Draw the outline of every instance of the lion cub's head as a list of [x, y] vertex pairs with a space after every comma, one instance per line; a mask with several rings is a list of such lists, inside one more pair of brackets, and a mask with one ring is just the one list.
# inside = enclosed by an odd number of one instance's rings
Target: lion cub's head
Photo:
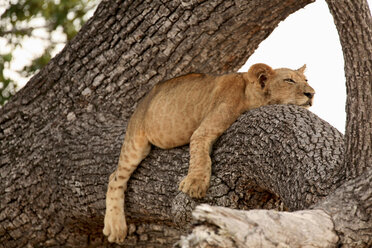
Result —
[[312, 106], [313, 97], [315, 93], [314, 89], [308, 84], [304, 73], [306, 65], [296, 70], [286, 69], [288, 68], [273, 69], [268, 65], [259, 63], [261, 64], [256, 64], [250, 67], [248, 74], [249, 81], [253, 81], [262, 92], [267, 104], [295, 104], [307, 108]]

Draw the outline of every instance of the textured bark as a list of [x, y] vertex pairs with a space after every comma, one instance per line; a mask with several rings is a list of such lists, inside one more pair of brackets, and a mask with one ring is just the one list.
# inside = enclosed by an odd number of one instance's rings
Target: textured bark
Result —
[[371, 185], [372, 179], [372, 171], [370, 168], [362, 175], [354, 179], [348, 181], [339, 188], [333, 193], [312, 207], [316, 209], [321, 209], [330, 215], [334, 224], [336, 232], [340, 239], [338, 244], [342, 244], [345, 247], [372, 247], [372, 189]]
[[[309, 0], [289, 1], [270, 0], [260, 1], [165, 1], [158, 1], [103, 1], [92, 18], [75, 38], [7, 104], [0, 111], [0, 246], [10, 247], [39, 246], [108, 246], [102, 234], [105, 194], [108, 176], [115, 169], [125, 129], [125, 125], [136, 104], [151, 87], [158, 82], [190, 71], [219, 73], [237, 70], [284, 17], [313, 1]], [[244, 114], [214, 145], [212, 184], [206, 199], [194, 201], [177, 191], [178, 183], [186, 174], [189, 156], [187, 146], [166, 151], [155, 148], [134, 174], [129, 184], [126, 206], [130, 228], [127, 246], [171, 246], [187, 229], [192, 209], [200, 202], [235, 208], [270, 208], [295, 210], [309, 207], [339, 187], [345, 179], [345, 167], [343, 161], [343, 137], [333, 128], [306, 110], [291, 106], [270, 106]]]
[[370, 185], [372, 178], [372, 169], [368, 172], [354, 179], [348, 181], [327, 197], [312, 206], [310, 210], [305, 210], [293, 212], [279, 212], [272, 210], [261, 210], [239, 211], [226, 208], [202, 205], [192, 212], [195, 222], [193, 232], [186, 237], [182, 237], [177, 246], [186, 248], [197, 247], [257, 247], [336, 247], [340, 246], [347, 247], [372, 247], [372, 189]]
[[346, 108], [347, 116], [345, 136], [346, 142], [346, 152], [345, 161], [348, 165], [348, 177], [356, 177], [364, 173], [372, 168], [372, 19], [370, 10], [366, 0], [351, 1], [347, 0], [326, 0], [335, 22], [339, 35], [345, 61], [345, 69], [347, 96]]
[[[185, 230], [191, 218], [190, 214], [192, 209], [201, 202], [216, 205], [245, 209], [262, 207], [284, 209], [277, 197], [255, 187], [255, 183], [271, 189], [274, 193], [284, 199], [288, 199], [285, 203], [289, 209], [304, 208], [317, 201], [340, 184], [344, 175], [342, 155], [343, 139], [341, 134], [309, 111], [293, 106], [267, 106], [267, 107], [251, 111], [244, 115], [217, 141], [213, 154], [213, 173], [211, 186], [207, 198], [196, 202], [177, 190], [178, 184], [182, 177], [186, 175], [188, 164], [188, 146], [165, 151], [155, 148], [132, 176], [127, 193], [127, 212], [130, 225], [130, 234], [126, 243], [134, 245], [170, 244], [177, 239], [180, 232]], [[64, 167], [55, 173], [56, 168], [47, 168], [36, 180], [48, 180], [41, 183], [26, 185], [31, 178], [20, 183], [19, 187], [26, 188], [28, 196], [15, 194], [13, 188], [17, 188], [7, 182], [3, 201], [5, 208], [1, 216], [3, 228], [3, 243], [10, 247], [16, 244], [32, 242], [44, 245], [52, 244], [57, 245], [81, 246], [87, 243], [100, 245], [103, 239], [101, 232], [103, 220], [104, 196], [109, 170], [105, 169], [107, 175], [100, 175], [99, 168], [87, 166]], [[47, 230], [51, 237], [43, 237], [43, 230]], [[23, 235], [22, 230], [29, 227], [27, 235]], [[303, 187], [299, 186], [302, 181], [308, 182]], [[120, 148], [121, 140], [115, 141]], [[58, 230], [53, 238], [53, 230]], [[41, 238], [49, 238], [47, 243]], [[43, 193], [35, 194], [38, 189]], [[29, 176], [34, 175], [32, 170]]]
[[[345, 60], [345, 69], [347, 89], [348, 93], [346, 106], [347, 114], [345, 164], [346, 174], [345, 183], [336, 190], [310, 208], [324, 211], [328, 215], [324, 221], [333, 221], [334, 229], [339, 239], [337, 243], [332, 244], [325, 242], [323, 246], [366, 247], [372, 247], [372, 190], [371, 186], [372, 176], [372, 64], [372, 18], [366, 1], [352, 1], [344, 0], [340, 1], [326, 0], [333, 16], [339, 33]], [[226, 230], [225, 226], [232, 224], [229, 220], [220, 221], [217, 229], [210, 228], [209, 224], [216, 224], [215, 219], [222, 215], [228, 214], [231, 210], [219, 210], [214, 213], [208, 213], [207, 224], [203, 223], [196, 228], [203, 231], [195, 231], [181, 242], [186, 247], [207, 247], [218, 242], [226, 242], [222, 247], [238, 247], [242, 239], [232, 239], [230, 235], [244, 237], [244, 240], [251, 238], [258, 242], [264, 238], [268, 243], [263, 246], [276, 246], [283, 243], [292, 247], [304, 247], [308, 245], [308, 240], [304, 239], [298, 244], [294, 244], [286, 238], [288, 233], [284, 233], [272, 226], [269, 231], [274, 231], [274, 235], [268, 235], [268, 230], [251, 228], [241, 230], [238, 234], [233, 232], [233, 229]], [[301, 230], [291, 229], [289, 224], [284, 226], [291, 237], [297, 237], [302, 235]], [[250, 211], [245, 214], [256, 218], [260, 216]], [[270, 220], [266, 220], [258, 225], [263, 226], [270, 224]], [[298, 185], [301, 189], [306, 181], [300, 180]], [[312, 220], [306, 220], [308, 225], [314, 224]], [[300, 204], [301, 199], [296, 199], [296, 203]], [[278, 225], [283, 225], [283, 221], [279, 221]], [[316, 238], [315, 232], [310, 238]], [[284, 217], [286, 221], [291, 219], [288, 217]]]
[[347, 94], [347, 101], [346, 105], [347, 119], [345, 137], [345, 161], [347, 172], [347, 179], [354, 179], [344, 185], [322, 203], [318, 205], [331, 215], [337, 232], [341, 240], [340, 243], [350, 247], [372, 247], [372, 216], [371, 212], [372, 204], [372, 194], [371, 190], [372, 172], [372, 19], [370, 10], [367, 1], [363, 0], [357, 1], [342, 0], [342, 1], [327, 0], [328, 5], [333, 16], [340, 38], [345, 61], [345, 70]]

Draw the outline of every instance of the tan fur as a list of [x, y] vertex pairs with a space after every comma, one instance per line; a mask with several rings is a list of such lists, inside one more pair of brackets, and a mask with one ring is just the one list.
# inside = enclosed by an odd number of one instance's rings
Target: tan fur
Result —
[[130, 176], [141, 161], [150, 152], [151, 144], [166, 149], [172, 148], [190, 143], [190, 162], [188, 174], [179, 185], [179, 189], [192, 197], [199, 198], [204, 197], [209, 186], [211, 171], [211, 160], [209, 156], [213, 142], [245, 111], [265, 105], [272, 104], [294, 104], [306, 107], [311, 107], [314, 91], [307, 83], [304, 75], [305, 65], [298, 70], [282, 69], [275, 70], [264, 64], [254, 64], [247, 73], [234, 73], [222, 75], [196, 74], [190, 74], [178, 77], [156, 85], [141, 102], [129, 122], [124, 143], [122, 147], [117, 170], [110, 176], [106, 200], [106, 209], [104, 233], [108, 238], [110, 242], [122, 243], [126, 237], [127, 231], [124, 209], [124, 193]]

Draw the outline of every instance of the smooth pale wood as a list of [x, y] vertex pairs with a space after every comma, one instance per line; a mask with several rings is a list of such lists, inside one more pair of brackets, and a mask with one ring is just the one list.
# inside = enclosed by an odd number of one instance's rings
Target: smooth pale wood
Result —
[[334, 227], [330, 216], [321, 210], [305, 210], [293, 212], [280, 212], [273, 210], [257, 210], [245, 211], [237, 210], [221, 207], [215, 207], [204, 204], [197, 207], [193, 214], [197, 226], [190, 235], [182, 238], [177, 246], [185, 248], [192, 247], [235, 247], [243, 248], [250, 247], [308, 247], [334, 247], [337, 243], [338, 237], [334, 231]]

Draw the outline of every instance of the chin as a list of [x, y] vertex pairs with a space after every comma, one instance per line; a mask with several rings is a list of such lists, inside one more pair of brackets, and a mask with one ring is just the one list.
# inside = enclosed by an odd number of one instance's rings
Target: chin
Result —
[[308, 109], [312, 106], [308, 104], [305, 105], [301, 105], [301, 107]]
[[300, 105], [298, 105], [307, 109], [311, 107], [312, 106], [312, 102], [310, 101], [307, 102]]

